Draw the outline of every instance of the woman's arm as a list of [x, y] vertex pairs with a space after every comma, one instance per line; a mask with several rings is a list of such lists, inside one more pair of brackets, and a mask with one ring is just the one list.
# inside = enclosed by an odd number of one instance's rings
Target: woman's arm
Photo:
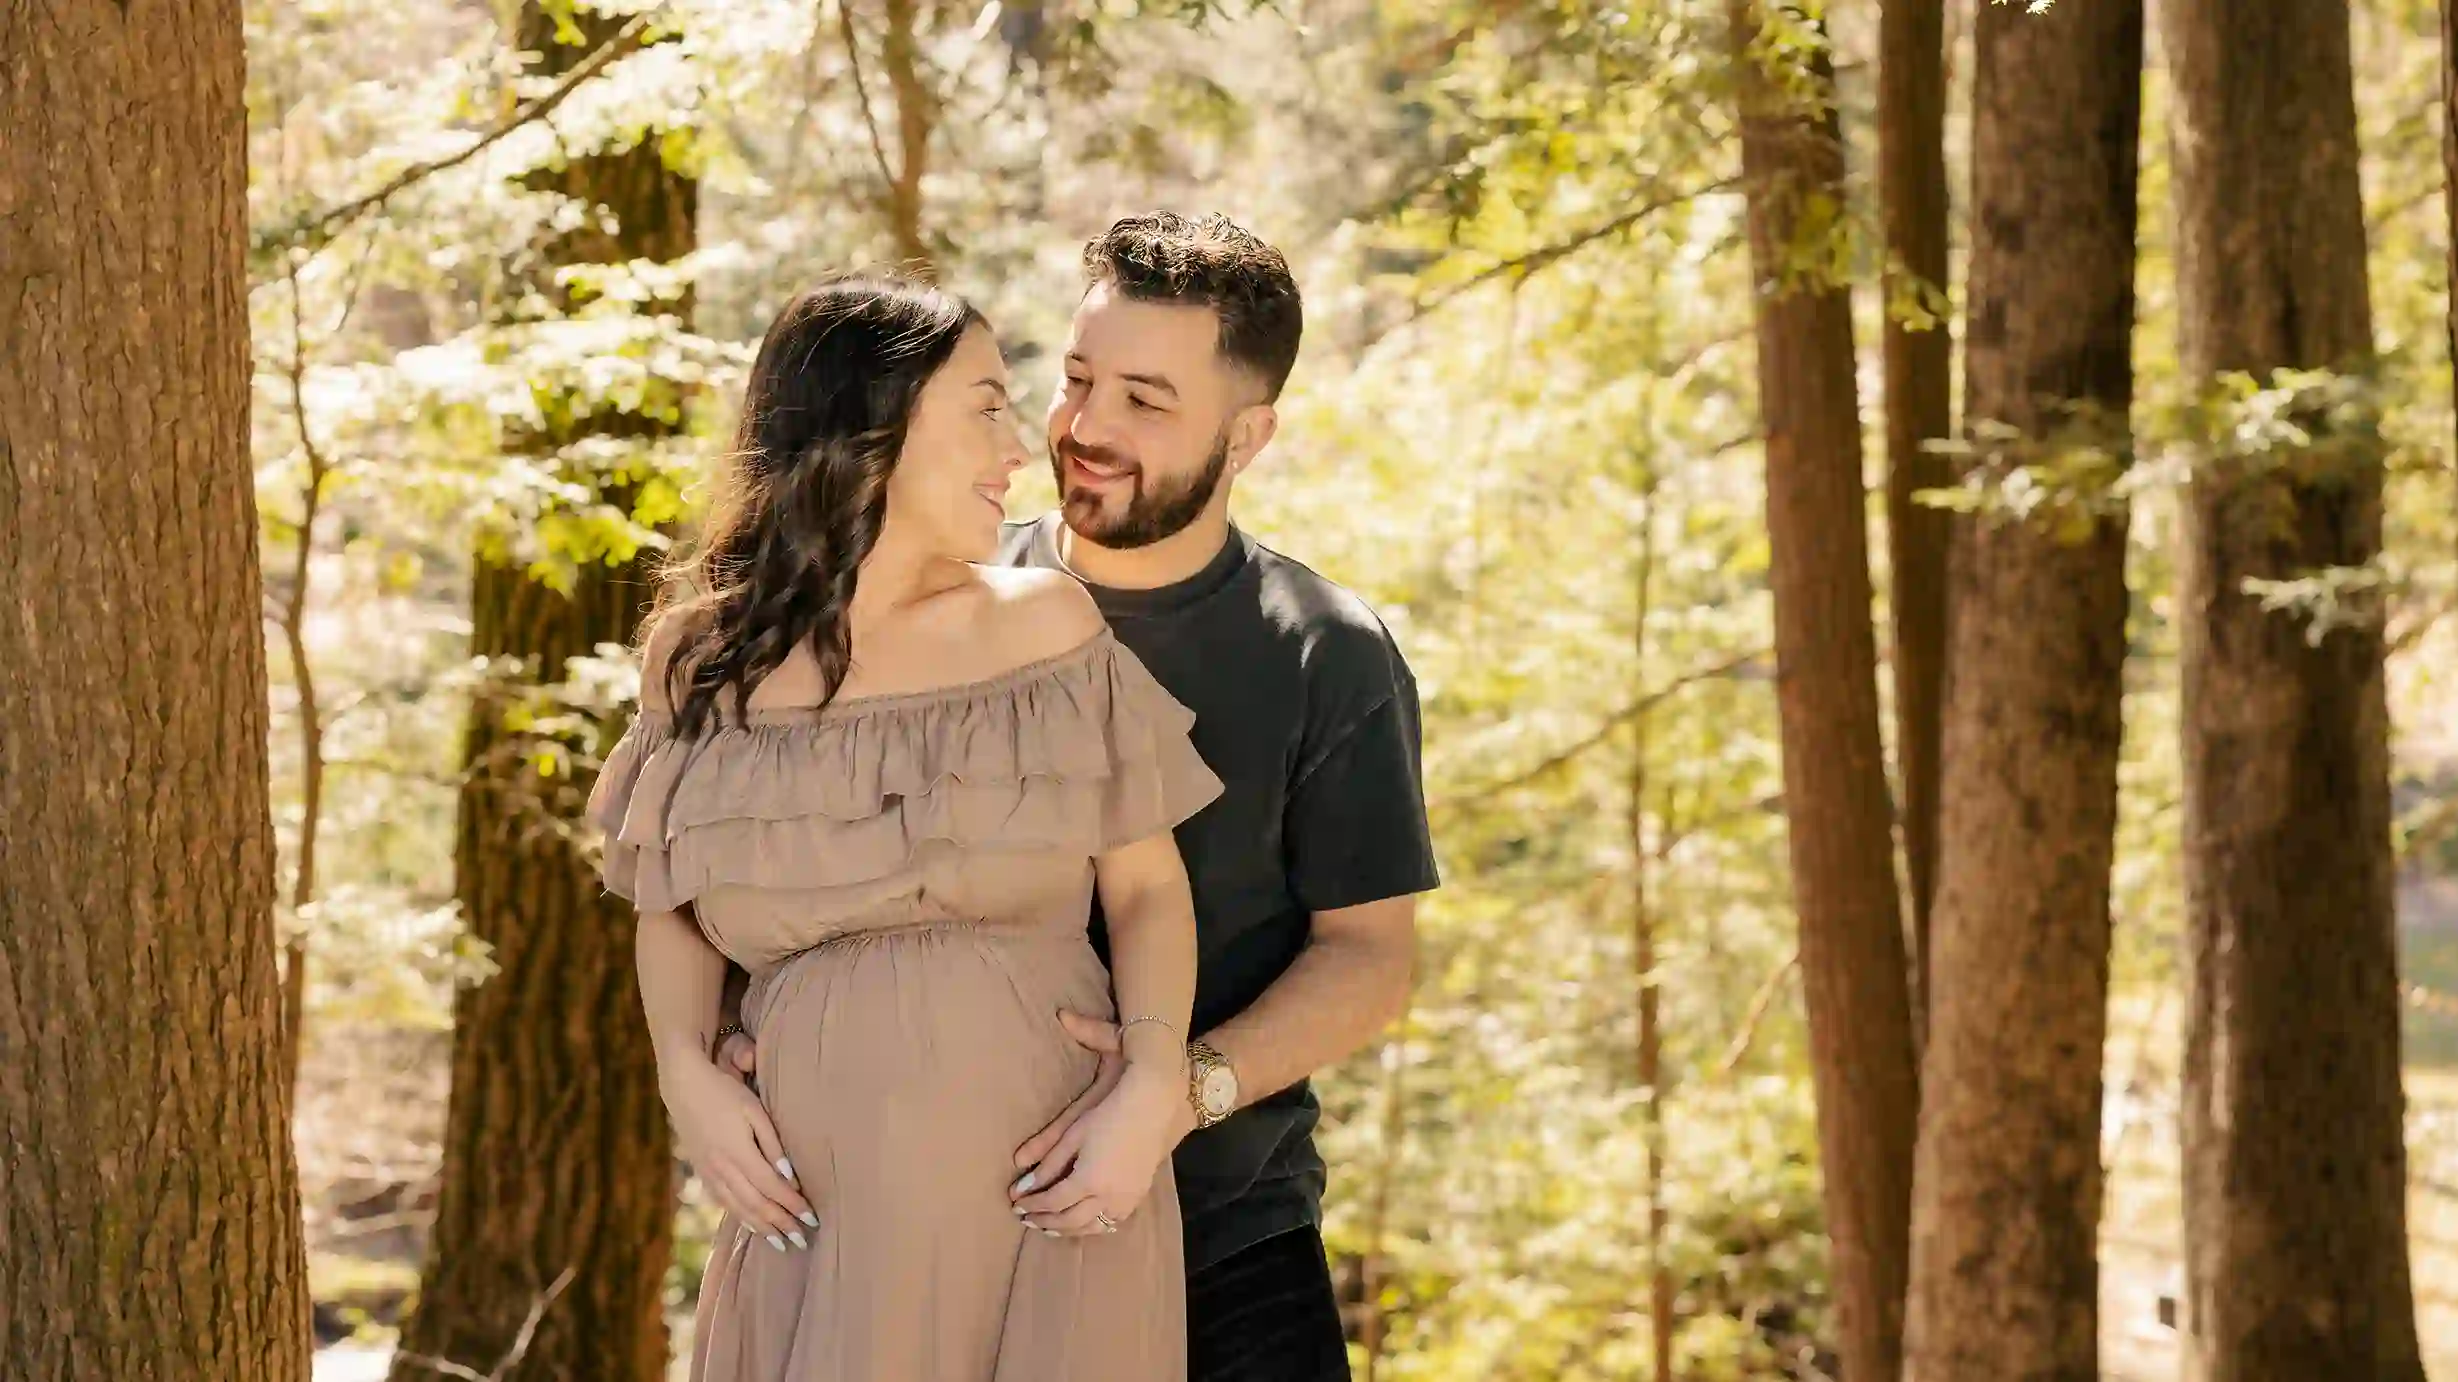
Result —
[[1191, 890], [1173, 837], [1165, 831], [1096, 857], [1096, 880], [1108, 932], [1125, 1062], [1114, 1086], [1100, 1080], [1083, 1097], [1063, 1136], [1013, 1187], [1018, 1213], [1033, 1227], [1054, 1236], [1105, 1232], [1101, 1221], [1120, 1222], [1140, 1206], [1172, 1149], [1193, 1125], [1185, 1062], [1185, 1038], [1194, 992], [1196, 949]]
[[643, 1004], [662, 1081], [693, 1063], [709, 1063], [714, 1045], [727, 962], [683, 911], [641, 912], [636, 939], [636, 962]]
[[817, 1229], [819, 1221], [793, 1183], [792, 1170], [767, 1110], [739, 1076], [720, 1069], [711, 1054], [728, 963], [686, 914], [672, 910], [641, 913], [634, 947], [643, 1005], [655, 1053], [660, 1092], [689, 1162], [724, 1208], [762, 1234], [779, 1252], [808, 1245], [805, 1228]]
[[1187, 1029], [1193, 1000], [1197, 951], [1191, 890], [1175, 841], [1166, 832], [1104, 854], [1096, 860], [1097, 887], [1109, 935], [1114, 988], [1120, 1022], [1136, 1024], [1121, 1031], [1121, 1041], [1131, 1071], [1163, 1074], [1184, 1094]]

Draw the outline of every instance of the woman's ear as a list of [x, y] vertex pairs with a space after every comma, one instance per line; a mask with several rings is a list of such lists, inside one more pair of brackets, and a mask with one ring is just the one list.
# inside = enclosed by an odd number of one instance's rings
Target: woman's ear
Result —
[[1270, 403], [1254, 404], [1241, 410], [1231, 422], [1228, 438], [1227, 463], [1232, 474], [1242, 473], [1268, 445], [1275, 435], [1277, 427], [1277, 412]]

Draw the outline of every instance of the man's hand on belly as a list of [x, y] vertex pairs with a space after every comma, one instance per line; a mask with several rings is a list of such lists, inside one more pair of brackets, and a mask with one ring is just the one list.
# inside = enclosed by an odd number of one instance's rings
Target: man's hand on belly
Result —
[[1100, 1057], [1095, 1078], [1090, 1087], [1029, 1141], [1017, 1149], [1013, 1163], [1023, 1174], [1010, 1189], [1011, 1202], [1057, 1181], [1073, 1158], [1077, 1145], [1069, 1136], [1078, 1122], [1113, 1090], [1127, 1067], [1115, 1025], [1068, 1011], [1059, 1013], [1060, 1024], [1076, 1042]]
[[748, 1084], [757, 1071], [755, 1040], [747, 1032], [736, 1031], [720, 1042], [714, 1058], [720, 1068], [736, 1071]]

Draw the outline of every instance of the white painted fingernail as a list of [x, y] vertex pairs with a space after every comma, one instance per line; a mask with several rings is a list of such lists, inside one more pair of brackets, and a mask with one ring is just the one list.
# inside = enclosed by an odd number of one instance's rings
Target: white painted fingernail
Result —
[[1030, 1192], [1036, 1184], [1036, 1176], [1034, 1172], [1028, 1171], [1013, 1184], [1012, 1193], [1021, 1194]]
[[812, 1211], [804, 1210], [798, 1216], [809, 1228], [816, 1229], [820, 1227], [820, 1220]]
[[1046, 1237], [1052, 1239], [1056, 1239], [1062, 1236], [1057, 1231], [1046, 1229], [1041, 1229], [1040, 1232]]
[[779, 1235], [769, 1234], [766, 1240], [777, 1252], [782, 1253], [787, 1251], [786, 1243]]
[[1022, 1218], [1026, 1217], [1028, 1211], [1020, 1205], [1013, 1206], [1013, 1211], [1017, 1217]]
[[781, 1157], [774, 1164], [779, 1174], [789, 1180], [794, 1179], [794, 1172], [789, 1160]]
[[787, 1236], [797, 1249], [807, 1249], [809, 1245], [803, 1234], [798, 1231], [791, 1231]]

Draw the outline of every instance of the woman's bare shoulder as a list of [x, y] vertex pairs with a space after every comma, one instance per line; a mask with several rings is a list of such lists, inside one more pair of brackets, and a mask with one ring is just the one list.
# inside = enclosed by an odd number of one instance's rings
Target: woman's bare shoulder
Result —
[[1105, 632], [1107, 624], [1086, 588], [1065, 572], [1036, 568], [981, 567], [986, 596], [982, 631], [1007, 653], [1003, 660], [1015, 665], [1029, 664], [1075, 650]]

